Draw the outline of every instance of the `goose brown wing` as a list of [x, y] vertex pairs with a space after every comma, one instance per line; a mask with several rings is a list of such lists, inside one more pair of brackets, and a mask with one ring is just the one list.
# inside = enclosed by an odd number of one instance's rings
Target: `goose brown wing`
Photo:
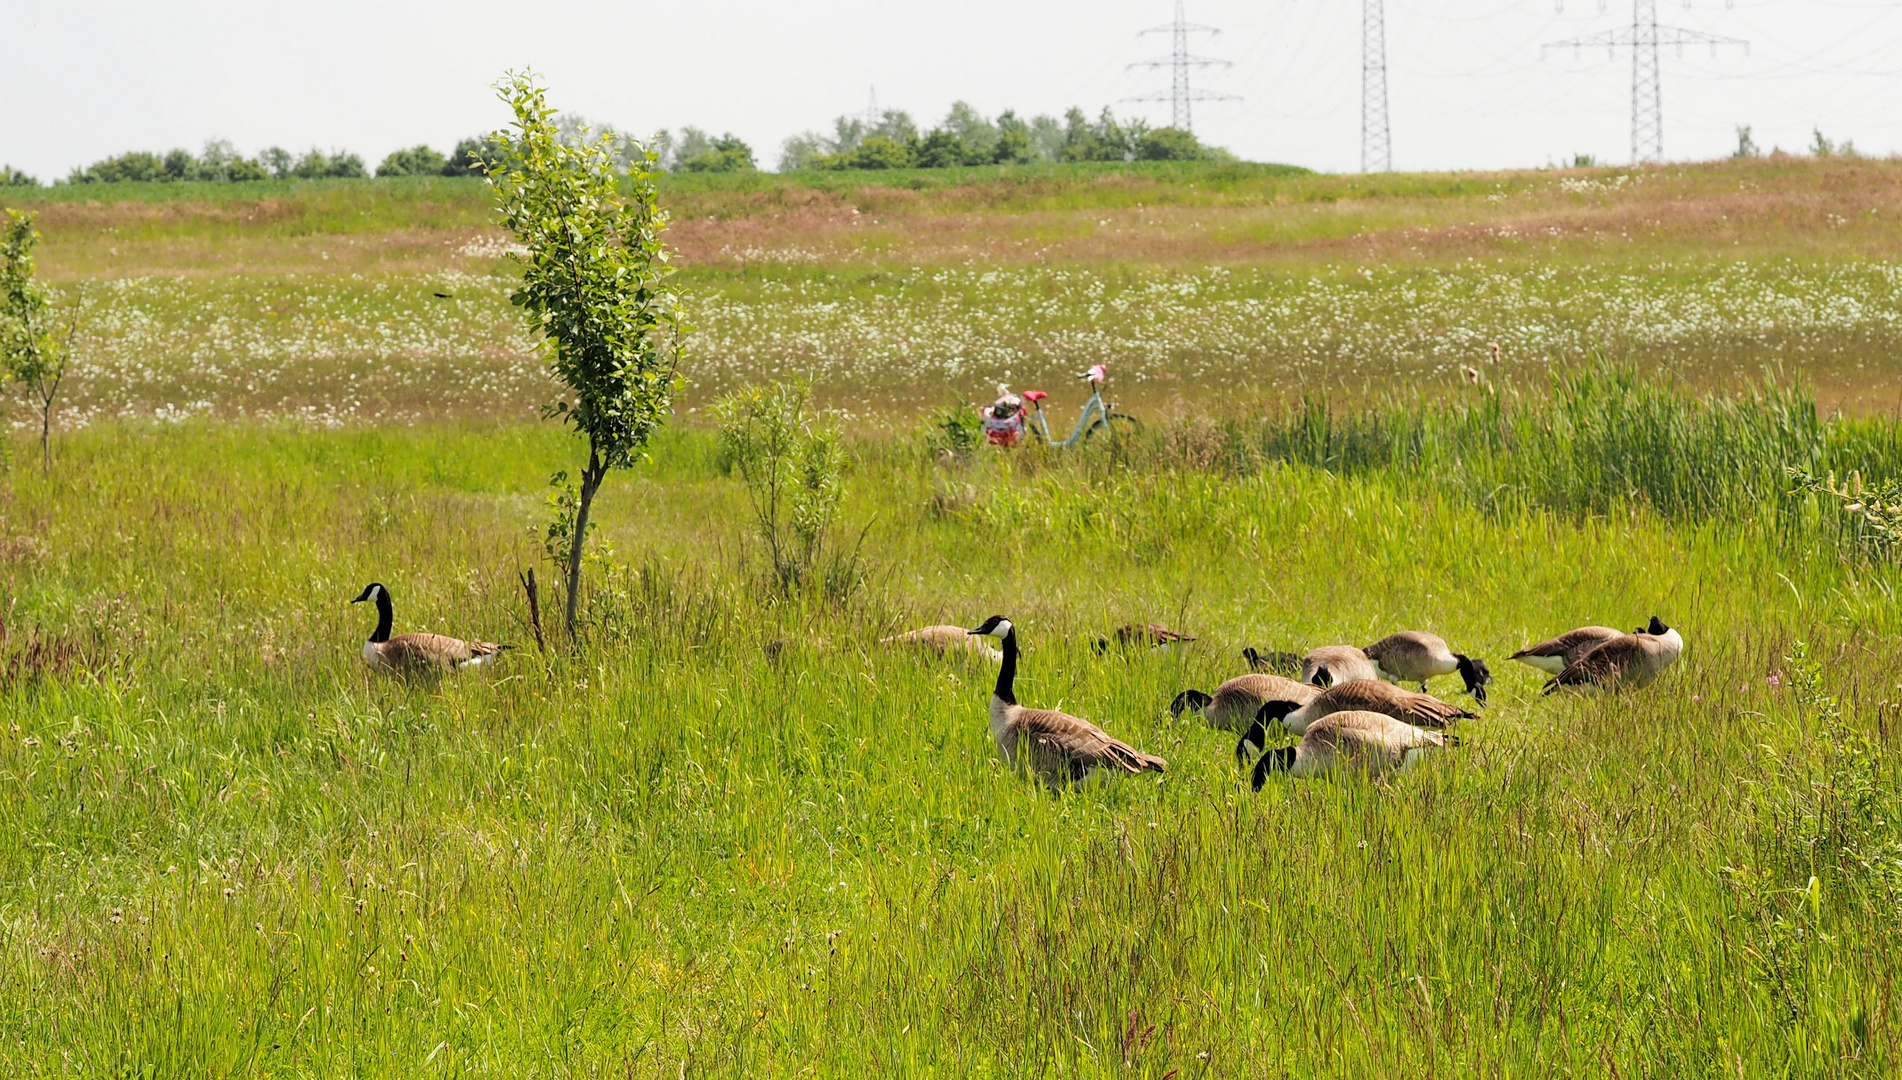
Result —
[[1318, 687], [1276, 675], [1255, 673], [1232, 678], [1219, 686], [1214, 695], [1218, 701], [1229, 695], [1244, 696], [1256, 703], [1280, 700], [1293, 701], [1300, 705], [1306, 704], [1321, 693]]
[[1336, 685], [1321, 696], [1335, 712], [1362, 711], [1382, 714], [1407, 724], [1443, 729], [1451, 720], [1472, 718], [1474, 714], [1426, 694], [1406, 690], [1391, 684], [1365, 681], [1354, 681]]
[[1312, 726], [1303, 738], [1302, 749], [1320, 759], [1353, 762], [1375, 771], [1401, 766], [1409, 749], [1446, 746], [1448, 738], [1440, 732], [1424, 730], [1382, 713], [1358, 710], [1333, 713]]
[[1602, 685], [1617, 681], [1626, 671], [1644, 663], [1646, 659], [1645, 642], [1637, 635], [1621, 634], [1591, 649], [1555, 677], [1553, 683], [1559, 686]]
[[1570, 659], [1575, 660], [1594, 647], [1622, 634], [1613, 628], [1598, 626], [1588, 626], [1577, 628], [1513, 653], [1508, 659], [1519, 659], [1530, 657]]
[[1118, 643], [1125, 646], [1157, 646], [1196, 640], [1191, 636], [1185, 635], [1158, 624], [1127, 624], [1116, 631], [1115, 636]]
[[412, 633], [397, 636], [382, 644], [381, 652], [386, 661], [396, 668], [411, 669], [459, 666], [479, 657], [495, 655], [504, 647], [496, 643], [466, 641], [442, 635], [423, 633]]
[[1092, 723], [1055, 710], [1022, 709], [1016, 719], [1020, 743], [1029, 748], [1037, 772], [1056, 774], [1074, 768], [1114, 767], [1132, 773], [1148, 770], [1165, 771], [1167, 763], [1163, 758], [1143, 753], [1112, 737]]

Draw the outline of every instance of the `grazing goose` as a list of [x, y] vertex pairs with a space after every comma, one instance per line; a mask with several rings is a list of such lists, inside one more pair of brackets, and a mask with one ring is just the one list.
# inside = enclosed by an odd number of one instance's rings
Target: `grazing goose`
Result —
[[1606, 689], [1640, 688], [1647, 685], [1678, 659], [1684, 647], [1682, 636], [1654, 615], [1644, 632], [1614, 637], [1593, 648], [1547, 683], [1543, 692], [1549, 694], [1561, 689], [1590, 692]]
[[1161, 772], [1168, 766], [1164, 759], [1135, 750], [1088, 721], [1055, 710], [1026, 708], [1018, 704], [1014, 694], [1014, 679], [1019, 651], [1012, 623], [1004, 616], [992, 616], [968, 634], [1002, 638], [1002, 661], [990, 707], [990, 728], [1002, 755], [1014, 765], [1024, 767], [1052, 786], [1081, 781], [1097, 770], [1115, 770], [1135, 774], [1150, 770]]
[[[1339, 712], [1376, 712], [1414, 726], [1442, 729], [1456, 719], [1473, 719], [1476, 715], [1426, 694], [1414, 692], [1382, 681], [1355, 680], [1336, 684], [1303, 704], [1292, 700], [1265, 701], [1256, 713], [1256, 719], [1278, 720], [1290, 734], [1304, 735], [1311, 726], [1326, 717]], [[1253, 725], [1237, 748], [1237, 755], [1259, 752], [1261, 742], [1249, 743], [1256, 733]]]
[[1576, 628], [1511, 654], [1507, 659], [1517, 660], [1553, 675], [1559, 674], [1590, 650], [1607, 641], [1620, 636], [1621, 632], [1613, 628], [1593, 625]]
[[490, 661], [511, 646], [487, 642], [469, 641], [428, 633], [411, 633], [392, 637], [393, 607], [388, 589], [380, 583], [371, 583], [352, 603], [374, 600], [379, 615], [375, 630], [363, 647], [362, 654], [365, 663], [372, 669], [400, 673], [411, 673], [436, 670], [451, 670], [480, 665]]
[[1260, 672], [1272, 672], [1284, 674], [1292, 674], [1300, 670], [1302, 658], [1299, 654], [1283, 651], [1260, 652], [1252, 647], [1247, 647], [1242, 650], [1242, 654], [1252, 670]]
[[1130, 624], [1118, 628], [1110, 639], [1096, 639], [1095, 648], [1098, 653], [1106, 652], [1112, 645], [1125, 649], [1147, 648], [1158, 649], [1170, 649], [1197, 639], [1154, 623]]
[[1459, 743], [1458, 736], [1414, 727], [1381, 713], [1350, 711], [1332, 714], [1309, 727], [1299, 744], [1268, 751], [1255, 763], [1250, 784], [1258, 792], [1271, 772], [1283, 771], [1294, 777], [1322, 776], [1342, 764], [1374, 776], [1411, 767], [1422, 755]]
[[1384, 676], [1392, 681], [1418, 683], [1422, 692], [1426, 692], [1428, 680], [1433, 677], [1459, 672], [1467, 689], [1482, 706], [1486, 701], [1486, 686], [1491, 680], [1490, 671], [1482, 661], [1452, 652], [1445, 641], [1437, 635], [1419, 631], [1403, 631], [1388, 636], [1365, 648], [1363, 652], [1376, 663]]
[[1248, 725], [1265, 702], [1283, 700], [1305, 705], [1322, 692], [1318, 687], [1271, 674], [1251, 673], [1230, 679], [1220, 685], [1212, 695], [1193, 689], [1182, 691], [1171, 704], [1171, 713], [1178, 717], [1190, 710], [1200, 712], [1211, 727], [1239, 732]]
[[880, 644], [910, 646], [928, 650], [940, 656], [963, 653], [981, 656], [993, 662], [1001, 661], [1001, 653], [970, 634], [963, 626], [942, 624], [929, 626], [880, 639]]
[[[1352, 646], [1336, 645], [1314, 649], [1303, 657], [1301, 663], [1301, 681], [1321, 685], [1358, 680], [1378, 680], [1380, 676], [1379, 666], [1360, 649]], [[1327, 677], [1329, 683], [1320, 682], [1320, 677]]]

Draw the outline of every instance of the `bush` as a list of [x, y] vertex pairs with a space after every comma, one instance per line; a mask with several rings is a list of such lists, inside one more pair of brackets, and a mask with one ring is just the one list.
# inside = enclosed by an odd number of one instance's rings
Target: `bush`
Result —
[[753, 171], [756, 167], [750, 146], [733, 134], [729, 133], [712, 141], [706, 148], [679, 161], [677, 169], [687, 172], [728, 172]]
[[845, 456], [839, 431], [812, 411], [808, 384], [797, 382], [743, 387], [718, 400], [713, 407], [726, 462], [744, 480], [770, 564], [775, 592], [786, 598], [816, 588], [828, 599], [842, 600], [855, 591], [860, 581], [857, 551], [846, 557], [828, 552], [828, 542], [843, 497]]
[[366, 178], [368, 174], [360, 155], [336, 151], [328, 155], [314, 148], [301, 157], [291, 171], [291, 175], [299, 179]]
[[483, 162], [499, 160], [502, 148], [488, 135], [461, 139], [440, 169], [443, 176], [482, 176], [487, 174]]
[[0, 187], [40, 187], [39, 180], [23, 172], [14, 169], [10, 165], [0, 166]]
[[448, 160], [443, 155], [426, 145], [419, 145], [414, 147], [391, 152], [378, 166], [375, 175], [379, 177], [424, 176], [442, 175]]
[[1201, 160], [1208, 156], [1207, 152], [1194, 134], [1188, 130], [1172, 127], [1163, 127], [1144, 132], [1135, 141], [1134, 154], [1135, 160], [1154, 161], [1182, 161]]

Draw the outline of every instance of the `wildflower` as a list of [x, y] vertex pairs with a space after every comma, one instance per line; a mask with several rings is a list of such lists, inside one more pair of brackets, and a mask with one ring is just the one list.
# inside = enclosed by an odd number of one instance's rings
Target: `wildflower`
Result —
[[1772, 688], [1781, 687], [1783, 674], [1780, 669], [1769, 674], [1766, 680], [1767, 685]]

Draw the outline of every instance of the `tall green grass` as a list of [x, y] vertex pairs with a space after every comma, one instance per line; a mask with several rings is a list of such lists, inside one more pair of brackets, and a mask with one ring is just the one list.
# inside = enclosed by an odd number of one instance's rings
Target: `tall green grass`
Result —
[[1766, 382], [1737, 393], [1700, 392], [1673, 381], [1643, 377], [1634, 367], [1601, 363], [1581, 369], [1555, 371], [1547, 393], [1473, 389], [1467, 394], [1337, 409], [1323, 396], [1308, 395], [1286, 410], [1163, 429], [1151, 449], [1159, 462], [1174, 460], [1244, 475], [1275, 462], [1296, 463], [1347, 475], [1386, 472], [1419, 476], [1485, 506], [1504, 503], [1576, 514], [1601, 514], [1636, 504], [1674, 518], [1749, 517], [1767, 511], [1792, 515], [1810, 503], [1792, 488], [1791, 470], [1860, 470], [1869, 475], [1902, 476], [1902, 447], [1894, 420], [1825, 417], [1803, 383]]
[[[844, 607], [772, 597], [737, 482], [722, 475], [710, 433], [674, 429], [599, 508], [621, 560], [592, 599], [592, 634], [574, 650], [534, 651], [513, 572], [534, 562], [544, 480], [574, 449], [545, 425], [447, 425], [349, 430], [107, 423], [68, 437], [52, 480], [19, 468], [0, 478], [0, 599], [8, 641], [95, 641], [108, 655], [8, 670], [0, 701], [0, 1071], [17, 1076], [819, 1075], [1208, 1076], [1892, 1075], [1902, 1059], [1894, 980], [1898, 798], [1896, 567], [1789, 540], [1791, 524], [1748, 512], [1747, 484], [1708, 514], [1637, 498], [1477, 501], [1465, 479], [1401, 449], [1325, 468], [1290, 458], [1197, 466], [1187, 426], [1140, 444], [939, 462], [902, 440], [857, 443], [845, 514], [867, 532], [871, 584]], [[1238, 672], [1240, 647], [1364, 643], [1403, 626], [1429, 629], [1496, 663], [1496, 697], [1455, 754], [1387, 783], [1286, 783], [1249, 793], [1225, 735], [1167, 715], [1169, 697]], [[990, 672], [882, 649], [882, 633], [1013, 614], [1025, 635], [1024, 700], [1074, 710], [1172, 763], [1168, 776], [1051, 794], [1000, 765], [986, 728]], [[1646, 693], [1594, 701], [1540, 698], [1541, 676], [1498, 659], [1554, 629], [1658, 614], [1685, 632], [1687, 656]], [[1752, 461], [1742, 447], [1816, 446], [1799, 406], [1776, 436], [1768, 407], [1671, 397], [1606, 376], [1576, 392], [1631, 397], [1624, 404], [1515, 401], [1493, 431], [1656, 413], [1654, 426]], [[402, 627], [494, 636], [520, 645], [496, 671], [434, 683], [373, 679], [356, 658], [366, 616], [346, 601], [373, 578], [392, 586]], [[1201, 639], [1180, 656], [1095, 654], [1089, 643], [1110, 625], [1161, 620]], [[1890, 445], [1894, 422], [1819, 422], [1822, 446]], [[1499, 468], [1518, 446], [1504, 436], [1467, 456]], [[1612, 434], [1553, 443], [1617, 459]]]

